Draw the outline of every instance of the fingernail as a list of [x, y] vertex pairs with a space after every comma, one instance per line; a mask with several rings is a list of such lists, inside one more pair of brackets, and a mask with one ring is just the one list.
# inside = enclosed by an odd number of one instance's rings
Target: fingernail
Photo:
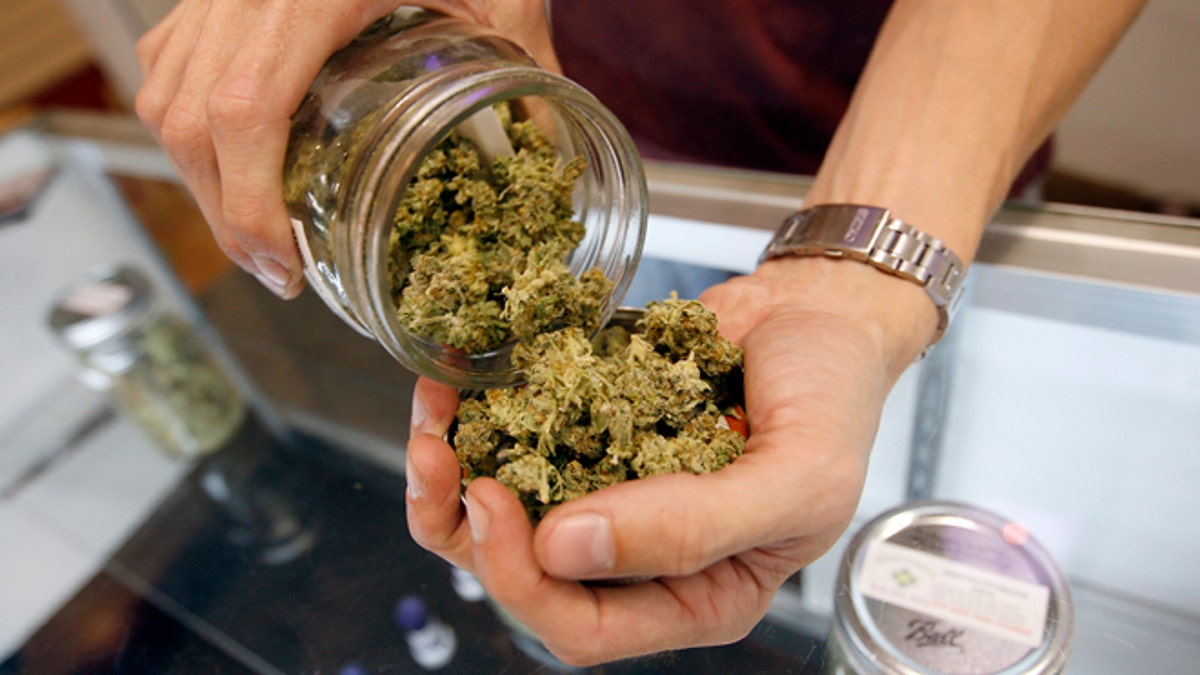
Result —
[[476, 543], [481, 543], [486, 539], [490, 522], [490, 514], [486, 508], [481, 504], [477, 500], [469, 491], [464, 500], [466, 507], [468, 521], [471, 532], [472, 540]]
[[424, 431], [423, 427], [428, 417], [428, 411], [421, 395], [415, 390], [413, 397], [411, 407], [410, 438], [415, 435]]
[[611, 523], [608, 518], [598, 514], [590, 513], [570, 517], [558, 523], [551, 535], [547, 550], [547, 567], [556, 574], [568, 577], [580, 577], [612, 570], [614, 563], [614, 546]]
[[285, 297], [293, 281], [292, 274], [281, 264], [273, 259], [263, 256], [257, 256], [253, 259], [258, 272], [255, 276], [262, 283], [279, 296]]
[[411, 453], [406, 452], [405, 466], [406, 490], [410, 498], [415, 501], [421, 499], [425, 494], [426, 486], [426, 482], [424, 478], [416, 469], [411, 457]]

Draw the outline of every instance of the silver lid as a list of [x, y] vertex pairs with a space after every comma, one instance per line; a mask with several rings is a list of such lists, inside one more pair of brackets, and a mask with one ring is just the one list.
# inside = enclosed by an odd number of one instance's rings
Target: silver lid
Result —
[[995, 514], [963, 504], [941, 501], [911, 502], [878, 517], [856, 534], [845, 552], [838, 575], [834, 637], [854, 672], [895, 675], [956, 674], [1042, 674], [1062, 671], [1073, 634], [1073, 612], [1068, 584], [1044, 548], [1019, 525]]
[[147, 277], [134, 268], [125, 266], [106, 266], [91, 270], [66, 288], [54, 303], [48, 317], [49, 325], [67, 346], [78, 351], [86, 351], [123, 336], [150, 316], [153, 303], [153, 290]]

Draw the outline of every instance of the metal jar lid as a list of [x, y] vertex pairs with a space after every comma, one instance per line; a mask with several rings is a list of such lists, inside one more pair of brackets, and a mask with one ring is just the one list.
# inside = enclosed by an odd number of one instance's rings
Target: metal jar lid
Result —
[[1068, 584], [1045, 549], [1019, 525], [995, 514], [964, 504], [941, 501], [914, 502], [880, 515], [855, 535], [844, 554], [838, 574], [833, 640], [852, 672], [894, 675], [1038, 674], [1059, 673], [1064, 667], [1073, 632], [1073, 611]]
[[91, 270], [67, 287], [53, 304], [48, 319], [49, 325], [67, 346], [77, 351], [86, 352], [127, 334], [150, 315], [153, 304], [153, 291], [148, 279], [136, 269], [125, 266], [106, 266]]

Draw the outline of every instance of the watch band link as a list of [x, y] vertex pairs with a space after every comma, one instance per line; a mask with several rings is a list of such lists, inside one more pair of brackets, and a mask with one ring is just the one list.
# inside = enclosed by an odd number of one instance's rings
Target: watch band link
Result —
[[887, 209], [862, 205], [837, 204], [817, 206], [797, 212], [783, 222], [760, 259], [760, 263], [782, 256], [822, 255], [866, 262], [879, 269], [916, 283], [924, 289], [939, 310], [939, 325], [931, 346], [939, 340], [947, 328], [960, 298], [965, 277], [965, 267], [960, 258], [940, 240], [892, 216]]

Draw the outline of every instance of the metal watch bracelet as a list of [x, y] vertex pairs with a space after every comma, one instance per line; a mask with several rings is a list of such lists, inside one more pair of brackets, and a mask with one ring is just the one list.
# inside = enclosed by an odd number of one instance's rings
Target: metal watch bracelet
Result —
[[760, 257], [759, 263], [785, 256], [813, 256], [820, 255], [866, 262], [880, 270], [914, 282], [922, 287], [936, 306], [939, 316], [937, 331], [928, 346], [936, 344], [944, 334], [957, 308], [965, 278], [965, 267], [960, 258], [940, 240], [893, 217], [888, 209], [850, 204], [817, 205], [800, 211], [786, 218]]

